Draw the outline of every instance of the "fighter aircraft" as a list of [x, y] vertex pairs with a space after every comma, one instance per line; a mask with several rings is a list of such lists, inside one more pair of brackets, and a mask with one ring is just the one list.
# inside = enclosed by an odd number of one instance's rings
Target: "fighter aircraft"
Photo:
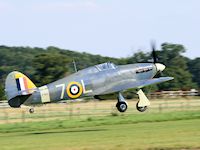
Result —
[[153, 59], [153, 63], [140, 63], [124, 65], [115, 65], [114, 63], [108, 62], [96, 65], [79, 71], [64, 78], [48, 84], [41, 87], [36, 87], [34, 83], [26, 76], [20, 72], [14, 71], [9, 74], [6, 79], [5, 86], [5, 90], [8, 101], [8, 103], [11, 107], [18, 108], [24, 105], [31, 106], [29, 110], [30, 114], [34, 112], [33, 106], [49, 103], [55, 103], [62, 100], [71, 100], [86, 97], [91, 97], [97, 98], [100, 96], [113, 93], [117, 93], [118, 96], [116, 96], [117, 100], [118, 100], [116, 106], [119, 112], [124, 112], [128, 109], [128, 104], [122, 94], [122, 92], [128, 89], [137, 89], [137, 93], [139, 97], [139, 100], [136, 105], [137, 111], [144, 112], [150, 104], [150, 102], [142, 90], [142, 88], [146, 86], [163, 82], [168, 81], [173, 79], [173, 77], [164, 77], [154, 78], [157, 74], [161, 72], [165, 69], [165, 65], [157, 62], [156, 53], [154, 47], [152, 53]]

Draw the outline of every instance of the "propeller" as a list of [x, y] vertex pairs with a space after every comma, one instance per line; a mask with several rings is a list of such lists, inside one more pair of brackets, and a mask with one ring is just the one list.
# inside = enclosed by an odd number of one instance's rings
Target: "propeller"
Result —
[[153, 63], [156, 65], [157, 71], [158, 71], [156, 76], [159, 77], [163, 76], [163, 72], [161, 72], [165, 69], [165, 65], [162, 64], [158, 62], [158, 58], [156, 52], [156, 46], [155, 41], [152, 41], [151, 44], [152, 54], [151, 54], [153, 59]]
[[153, 41], [151, 42], [152, 54], [153, 62], [154, 64], [158, 62], [157, 60], [158, 60], [156, 53], [156, 49], [155, 42]]
[[152, 51], [151, 55], [153, 59], [153, 63], [155, 64], [158, 63], [158, 57], [156, 53], [156, 46], [155, 41], [152, 41], [151, 43], [151, 47]]

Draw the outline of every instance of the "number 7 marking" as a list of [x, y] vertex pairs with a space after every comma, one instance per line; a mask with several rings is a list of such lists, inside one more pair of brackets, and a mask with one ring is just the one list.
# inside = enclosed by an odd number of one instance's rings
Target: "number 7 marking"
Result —
[[62, 89], [60, 99], [63, 99], [64, 97], [65, 88], [65, 84], [59, 84], [61, 85], [56, 85], [56, 89], [57, 88], [61, 87]]

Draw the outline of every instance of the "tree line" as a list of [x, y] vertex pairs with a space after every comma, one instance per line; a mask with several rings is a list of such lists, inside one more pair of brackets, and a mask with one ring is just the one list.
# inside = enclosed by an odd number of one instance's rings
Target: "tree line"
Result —
[[[5, 99], [4, 88], [4, 84], [6, 76], [12, 71], [16, 70], [21, 72], [25, 74], [38, 86], [46, 84], [68, 75], [74, 72], [74, 67], [72, 62], [75, 60], [78, 70], [94, 65], [105, 62], [112, 62], [119, 65], [136, 63], [141, 62], [152, 62], [152, 57], [150, 52], [139, 51], [133, 54], [132, 56], [124, 58], [117, 58], [105, 57], [98, 55], [94, 55], [84, 52], [81, 53], [69, 50], [60, 49], [52, 46], [47, 48], [42, 48], [34, 47], [36, 48], [26, 47], [16, 47], [0, 46], [0, 99]], [[153, 86], [153, 90], [188, 90], [192, 88], [199, 89], [200, 87], [200, 57], [193, 59], [188, 58], [182, 55], [186, 50], [184, 46], [179, 44], [163, 43], [160, 50], [157, 50], [158, 61], [168, 66], [161, 76], [173, 76], [175, 79], [172, 81], [157, 85], [158, 86]]]

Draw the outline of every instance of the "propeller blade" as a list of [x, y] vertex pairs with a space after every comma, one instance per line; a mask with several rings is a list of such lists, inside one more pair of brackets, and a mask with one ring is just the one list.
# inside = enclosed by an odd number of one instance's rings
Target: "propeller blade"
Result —
[[155, 46], [155, 42], [153, 42], [151, 43], [152, 51], [153, 63], [157, 63], [157, 58], [156, 52], [155, 48], [156, 50]]

